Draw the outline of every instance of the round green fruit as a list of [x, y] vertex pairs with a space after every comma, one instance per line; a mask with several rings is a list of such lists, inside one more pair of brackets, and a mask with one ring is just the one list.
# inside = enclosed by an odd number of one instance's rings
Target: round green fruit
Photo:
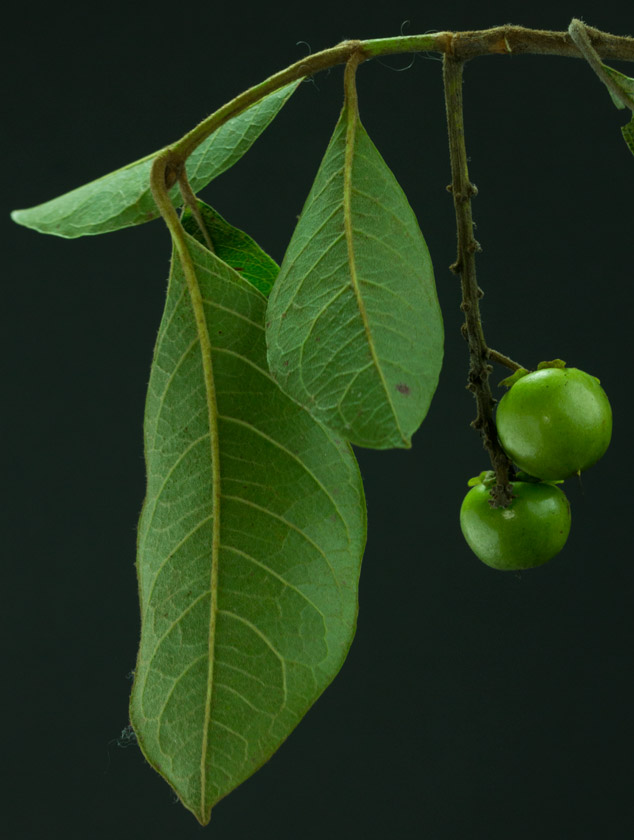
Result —
[[596, 378], [576, 368], [559, 368], [553, 367], [535, 371], [518, 379], [501, 399], [497, 409], [496, 422], [500, 443], [507, 454], [519, 468], [533, 476], [547, 480], [564, 479], [593, 465], [605, 452], [610, 442], [612, 429], [612, 412], [607, 396]]
[[514, 497], [507, 508], [491, 507], [490, 487], [478, 483], [469, 491], [463, 501], [460, 512], [460, 523], [462, 532], [469, 546], [479, 559], [490, 567], [501, 570], [517, 570], [540, 566], [561, 551], [569, 534], [571, 522], [570, 506], [564, 493], [556, 486], [547, 483], [517, 482], [512, 483]]

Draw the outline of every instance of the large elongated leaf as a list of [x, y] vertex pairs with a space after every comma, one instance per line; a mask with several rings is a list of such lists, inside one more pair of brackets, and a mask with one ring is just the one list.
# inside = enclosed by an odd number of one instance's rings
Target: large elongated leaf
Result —
[[378, 448], [409, 447], [411, 436], [425, 416], [438, 381], [443, 349], [443, 329], [428, 249], [413, 212], [402, 190], [362, 126], [355, 108], [345, 106], [302, 212], [270, 297], [267, 316], [267, 334], [269, 366], [283, 390], [317, 417], [358, 445]]
[[357, 464], [349, 447], [281, 393], [267, 371], [263, 322], [266, 298], [194, 239], [187, 237], [196, 268], [200, 301], [192, 303], [179, 262], [174, 258], [167, 299], [152, 366], [145, 417], [145, 438], [148, 484], [138, 535], [138, 568], [142, 633], [131, 703], [131, 719], [144, 755], [203, 824], [208, 821], [212, 805], [255, 771], [274, 752], [341, 667], [354, 633], [357, 609], [357, 583], [365, 536], [365, 506]]
[[[198, 205], [201, 216], [215, 253], [218, 258], [236, 270], [267, 297], [279, 272], [279, 267], [271, 257], [263, 251], [251, 237], [241, 230], [231, 225], [216, 211], [205, 203], [199, 200]], [[186, 209], [181, 219], [184, 229], [202, 244], [206, 244], [204, 235], [190, 210]]]
[[[149, 221], [160, 216], [149, 187], [150, 171], [157, 152], [38, 206], [11, 213], [14, 221], [43, 233], [53, 234], [66, 238], [105, 233]], [[244, 155], [281, 109], [298, 85], [299, 80], [269, 95], [220, 127], [192, 153], [186, 164], [188, 178], [194, 192], [200, 190], [213, 179], [232, 166]], [[179, 188], [174, 186], [170, 194], [174, 206], [179, 207], [182, 203]]]

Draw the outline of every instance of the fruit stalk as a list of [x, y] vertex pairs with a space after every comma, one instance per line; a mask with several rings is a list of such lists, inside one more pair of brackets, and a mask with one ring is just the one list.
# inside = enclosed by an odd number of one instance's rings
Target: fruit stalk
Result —
[[496, 477], [496, 483], [491, 492], [493, 507], [508, 507], [512, 498], [511, 476], [513, 466], [499, 444], [493, 413], [495, 402], [490, 388], [489, 375], [492, 369], [488, 362], [490, 355], [483, 332], [480, 314], [479, 299], [484, 295], [477, 282], [475, 264], [475, 253], [482, 249], [474, 237], [471, 204], [471, 199], [478, 191], [469, 178], [464, 132], [462, 94], [463, 68], [464, 62], [445, 54], [443, 61], [443, 75], [452, 178], [452, 182], [448, 189], [453, 196], [457, 230], [457, 259], [449, 268], [460, 276], [462, 291], [461, 307], [465, 316], [462, 332], [469, 345], [470, 363], [467, 388], [472, 391], [476, 400], [477, 414], [472, 426], [479, 431]]

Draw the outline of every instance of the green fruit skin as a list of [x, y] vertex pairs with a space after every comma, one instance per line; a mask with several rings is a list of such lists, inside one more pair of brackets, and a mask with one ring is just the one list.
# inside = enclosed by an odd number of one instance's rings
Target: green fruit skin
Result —
[[496, 422], [500, 443], [507, 454], [521, 469], [533, 476], [546, 480], [558, 480], [567, 478], [593, 465], [605, 452], [610, 442], [612, 430], [612, 411], [606, 394], [596, 378], [576, 368], [547, 368], [530, 373], [518, 380], [502, 398], [497, 408]]
[[570, 505], [565, 494], [556, 486], [544, 483], [512, 482], [514, 498], [508, 508], [495, 508], [490, 505], [490, 489], [481, 484], [473, 487], [464, 498], [460, 512], [460, 523], [462, 532], [469, 546], [479, 559], [488, 566], [502, 571], [532, 568], [543, 564], [561, 551], [569, 534], [571, 523]]

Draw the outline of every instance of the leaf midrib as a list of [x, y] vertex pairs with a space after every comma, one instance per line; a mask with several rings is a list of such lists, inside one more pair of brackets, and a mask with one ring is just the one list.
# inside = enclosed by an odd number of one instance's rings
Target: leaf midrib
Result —
[[352, 219], [352, 173], [357, 133], [357, 129], [360, 125], [356, 104], [348, 103], [347, 108], [347, 115], [343, 180], [343, 206], [344, 226], [351, 283], [366, 336], [372, 359], [401, 438], [405, 444], [409, 446], [409, 441], [400, 424], [398, 414], [395, 407], [378, 357], [358, 279], [353, 238], [354, 233]]
[[202, 738], [200, 772], [201, 791], [200, 812], [201, 821], [204, 825], [208, 817], [206, 813], [206, 762], [211, 715], [214, 673], [216, 625], [218, 610], [218, 566], [220, 542], [220, 502], [221, 496], [220, 457], [218, 430], [218, 412], [212, 354], [212, 347], [207, 322], [203, 297], [195, 270], [193, 258], [188, 248], [189, 266], [185, 265], [188, 259], [182, 260], [182, 267], [185, 275], [193, 311], [200, 348], [208, 416], [212, 481], [212, 533], [210, 587], [210, 611], [208, 641], [208, 658], [207, 683]]

